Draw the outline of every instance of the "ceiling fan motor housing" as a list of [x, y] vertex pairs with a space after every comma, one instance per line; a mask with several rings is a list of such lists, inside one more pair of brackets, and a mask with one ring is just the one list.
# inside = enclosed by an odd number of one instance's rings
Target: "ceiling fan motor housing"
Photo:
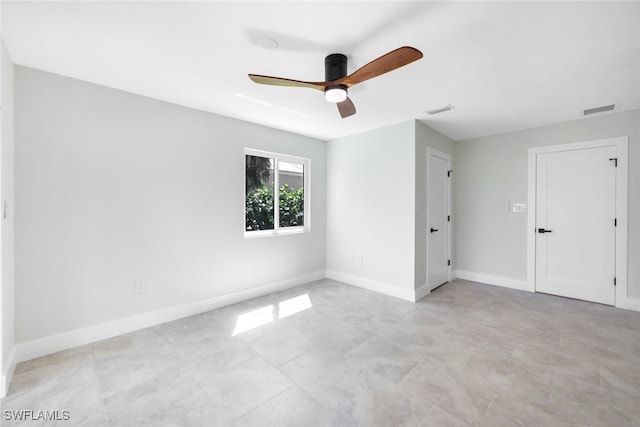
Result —
[[[345, 55], [338, 53], [328, 55], [325, 59], [325, 81], [329, 82], [340, 79], [347, 76], [347, 58]], [[334, 85], [332, 86], [328, 86], [325, 88], [325, 92], [332, 89], [343, 89], [346, 93], [347, 87], [346, 85]]]
[[343, 78], [347, 75], [347, 58], [345, 55], [337, 53], [328, 55], [325, 59], [325, 81], [331, 81]]

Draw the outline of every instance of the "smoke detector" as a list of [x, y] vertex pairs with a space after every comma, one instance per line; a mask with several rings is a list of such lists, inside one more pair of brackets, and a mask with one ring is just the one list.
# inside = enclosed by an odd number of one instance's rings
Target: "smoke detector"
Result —
[[263, 37], [257, 40], [257, 42], [259, 46], [265, 49], [272, 50], [276, 50], [279, 46], [279, 44], [275, 39], [267, 37]]

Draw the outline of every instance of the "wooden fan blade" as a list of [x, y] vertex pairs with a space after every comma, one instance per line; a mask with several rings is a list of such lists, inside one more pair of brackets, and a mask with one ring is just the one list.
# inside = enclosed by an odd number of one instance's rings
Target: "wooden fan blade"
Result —
[[249, 74], [249, 78], [256, 83], [268, 85], [284, 86], [295, 87], [306, 87], [315, 89], [323, 91], [328, 84], [325, 82], [308, 82], [276, 77], [268, 76], [261, 75]]
[[344, 101], [337, 103], [337, 106], [340, 114], [342, 118], [345, 118], [354, 115], [356, 112], [355, 106], [348, 96]]
[[350, 75], [344, 78], [339, 80], [339, 83], [349, 87], [362, 82], [381, 75], [394, 70], [422, 58], [423, 54], [418, 50], [412, 47], [405, 46], [394, 50], [368, 63]]

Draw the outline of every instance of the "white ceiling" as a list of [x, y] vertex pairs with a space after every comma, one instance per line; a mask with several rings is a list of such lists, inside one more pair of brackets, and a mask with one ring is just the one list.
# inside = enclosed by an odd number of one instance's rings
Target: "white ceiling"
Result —
[[[13, 62], [182, 105], [327, 140], [415, 118], [456, 140], [505, 132], [580, 118], [583, 109], [616, 103], [621, 111], [640, 108], [640, 2], [402, 2], [394, 1], [290, 2], [50, 2], [2, 2], [2, 32]], [[248, 72], [311, 81], [324, 80], [324, 56], [336, 52], [347, 54], [350, 72], [390, 50], [407, 44], [423, 51], [424, 59], [349, 89], [358, 114], [342, 120], [335, 106], [326, 102], [321, 92], [310, 89], [258, 85], [247, 79]], [[436, 116], [426, 115], [425, 110], [451, 103], [456, 109]], [[277, 40], [280, 46], [274, 51], [260, 47], [260, 40], [265, 37]]]

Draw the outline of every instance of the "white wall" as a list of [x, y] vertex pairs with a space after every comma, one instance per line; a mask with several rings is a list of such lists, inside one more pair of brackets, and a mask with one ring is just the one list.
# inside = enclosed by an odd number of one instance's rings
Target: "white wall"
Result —
[[[16, 342], [23, 343], [179, 305], [193, 303], [324, 271], [341, 280], [410, 300], [426, 281], [426, 148], [430, 147], [454, 155], [454, 261], [457, 269], [492, 277], [526, 280], [526, 214], [504, 213], [504, 202], [527, 202], [527, 148], [622, 135], [630, 136], [630, 214], [629, 283], [631, 296], [640, 297], [640, 269], [634, 261], [640, 254], [639, 111], [620, 113], [456, 143], [414, 120], [324, 143], [316, 140], [226, 118], [23, 67], [15, 67], [16, 304]], [[244, 239], [244, 146], [312, 158], [311, 234]], [[12, 143], [9, 114], [5, 104], [11, 84], [3, 51], [2, 102], [2, 192], [11, 204], [11, 164], [6, 164]], [[13, 282], [10, 270], [3, 268], [3, 339], [13, 345]], [[2, 224], [3, 237], [11, 235], [11, 208], [9, 220]], [[143, 281], [145, 292], [134, 293], [134, 281]], [[12, 246], [3, 238], [3, 263]], [[5, 361], [9, 349], [3, 345]]]
[[[14, 112], [13, 105], [14, 100], [13, 93], [14, 66], [3, 42], [1, 42], [1, 73], [0, 92], [1, 122], [0, 165], [1, 194], [0, 207], [0, 220], [2, 224], [0, 233], [1, 245], [1, 288], [0, 292], [1, 310], [2, 351], [0, 365], [2, 369], [2, 378], [10, 379], [15, 363], [11, 356], [15, 341], [14, 330], [14, 291], [14, 218], [12, 210], [14, 200], [13, 191], [14, 180], [13, 175], [14, 162], [13, 117]], [[2, 201], [7, 201], [7, 219], [2, 219]], [[8, 384], [0, 384], [0, 398], [4, 395]]]
[[[18, 344], [147, 312], [192, 303], [320, 271], [325, 269], [325, 142], [206, 113], [32, 69], [17, 66], [15, 71], [16, 299], [16, 339]], [[311, 158], [311, 233], [244, 239], [244, 146]], [[135, 280], [144, 282], [145, 292], [134, 293]]]
[[354, 284], [408, 299], [412, 298], [414, 287], [414, 231], [415, 159], [414, 120], [327, 142], [327, 268], [329, 276]]
[[621, 136], [629, 136], [629, 273], [629, 296], [640, 298], [640, 236], [640, 110], [624, 112], [609, 114], [563, 123], [487, 137], [457, 142], [455, 148], [456, 167], [454, 173], [456, 190], [454, 212], [457, 222], [457, 246], [455, 258], [458, 270], [510, 280], [521, 281], [526, 280], [526, 233], [527, 213], [505, 213], [505, 202], [527, 202], [527, 164], [528, 148], [532, 147], [567, 143]]
[[349, 283], [410, 300], [421, 297], [426, 290], [427, 234], [427, 146], [452, 155], [454, 151], [453, 141], [419, 121], [410, 121], [331, 141], [327, 145], [327, 268], [329, 276]]
[[[415, 155], [416, 171], [415, 216], [415, 283], [416, 289], [427, 284], [427, 241], [428, 235], [427, 228], [427, 208], [429, 200], [427, 192], [427, 170], [428, 166], [427, 157], [427, 149], [428, 147], [453, 156], [454, 150], [454, 142], [449, 138], [443, 135], [424, 124], [416, 120], [415, 122], [416, 157]], [[452, 218], [453, 222], [452, 233], [452, 254], [455, 253], [455, 218]], [[452, 158], [452, 168], [455, 168], [454, 161]], [[453, 265], [455, 260], [451, 260]]]

